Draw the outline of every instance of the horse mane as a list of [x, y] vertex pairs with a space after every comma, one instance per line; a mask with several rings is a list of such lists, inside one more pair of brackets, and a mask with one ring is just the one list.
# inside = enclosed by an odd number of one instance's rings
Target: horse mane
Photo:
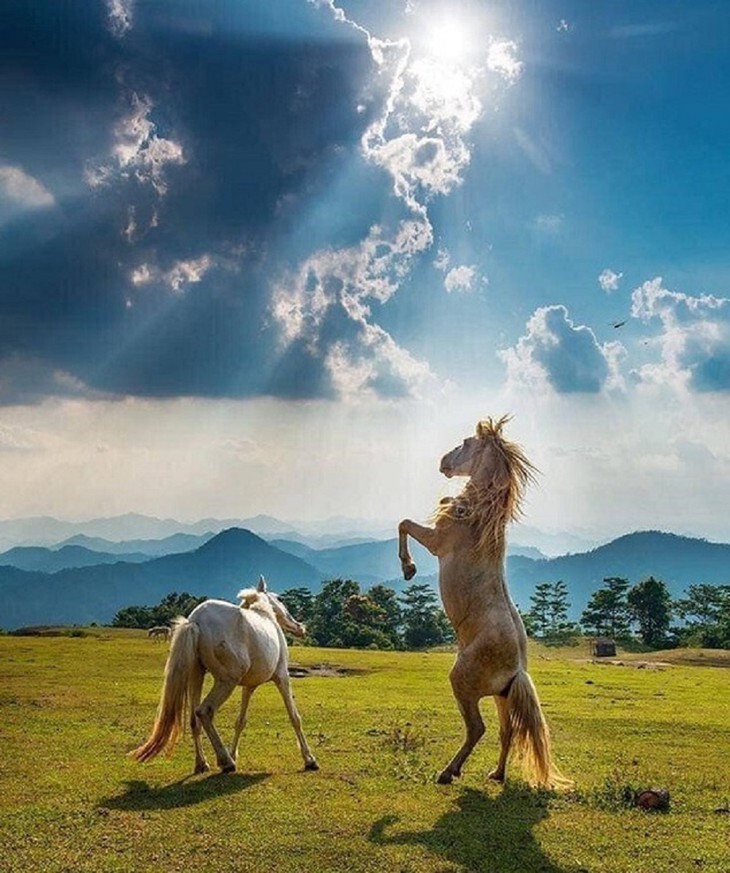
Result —
[[506, 549], [505, 526], [510, 522], [517, 521], [522, 515], [522, 504], [527, 486], [535, 481], [538, 470], [527, 458], [519, 445], [506, 439], [502, 433], [504, 426], [511, 420], [511, 416], [505, 415], [498, 419], [489, 417], [478, 422], [476, 428], [476, 436], [484, 442], [489, 441], [497, 449], [501, 470], [496, 470], [488, 486], [477, 485], [470, 479], [456, 498], [442, 500], [435, 514], [436, 523], [443, 520], [469, 523], [474, 530], [476, 542], [474, 547], [477, 554], [495, 562], [503, 562]]
[[250, 609], [265, 615], [276, 621], [276, 616], [267, 596], [253, 588], [247, 588], [238, 592], [237, 597], [239, 600], [239, 607], [242, 609]]

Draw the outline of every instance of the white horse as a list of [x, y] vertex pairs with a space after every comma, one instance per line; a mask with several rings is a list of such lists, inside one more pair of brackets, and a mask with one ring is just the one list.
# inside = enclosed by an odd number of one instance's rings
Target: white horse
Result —
[[[190, 722], [195, 751], [195, 774], [209, 770], [201, 745], [201, 725], [214, 748], [218, 765], [223, 772], [235, 771], [239, 739], [246, 722], [247, 707], [255, 688], [268, 681], [273, 681], [282, 697], [295, 732], [306, 770], [318, 770], [318, 765], [308, 746], [290, 687], [288, 672], [288, 648], [282, 629], [297, 637], [304, 637], [306, 628], [294, 619], [280, 599], [268, 590], [262, 575], [256, 588], [239, 591], [240, 606], [218, 600], [207, 600], [195, 608], [188, 618], [176, 619], [157, 715], [149, 738], [130, 754], [138, 761], [147, 761], [163, 751], [171, 751], [179, 735], [187, 711], [190, 715]], [[242, 688], [241, 706], [230, 751], [224, 747], [213, 721], [216, 712], [238, 685]], [[214, 681], [211, 690], [200, 703], [205, 672], [211, 672]]]
[[413, 537], [439, 559], [439, 585], [444, 607], [457, 636], [458, 654], [449, 679], [466, 727], [466, 741], [439, 776], [439, 783], [449, 783], [461, 774], [461, 768], [485, 730], [478, 702], [490, 694], [495, 699], [500, 725], [501, 753], [496, 767], [489, 775], [493, 780], [504, 781], [508, 756], [512, 746], [521, 754], [526, 774], [531, 783], [555, 788], [570, 784], [552, 763], [549, 733], [532, 680], [527, 672], [527, 639], [522, 620], [509, 595], [504, 570], [507, 523], [519, 517], [524, 489], [537, 472], [518, 446], [501, 436], [509, 416], [494, 422], [491, 418], [478, 422], [475, 434], [441, 459], [440, 470], [446, 477], [463, 476], [470, 478], [459, 496], [442, 500], [436, 512], [434, 527], [427, 527], [406, 519], [399, 524], [399, 556], [406, 581], [415, 576], [416, 568], [408, 551], [407, 536]]
[[169, 640], [171, 633], [171, 628], [168, 626], [156, 626], [149, 628], [147, 633], [148, 637], [156, 640], [161, 638], [165, 640]]

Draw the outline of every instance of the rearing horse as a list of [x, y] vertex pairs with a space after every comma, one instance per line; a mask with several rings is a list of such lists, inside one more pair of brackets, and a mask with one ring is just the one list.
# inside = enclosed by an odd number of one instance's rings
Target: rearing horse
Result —
[[439, 469], [446, 477], [463, 476], [470, 478], [458, 497], [442, 499], [436, 511], [434, 527], [427, 527], [406, 519], [399, 523], [399, 556], [406, 581], [417, 572], [408, 550], [407, 538], [409, 534], [439, 559], [439, 585], [443, 604], [458, 640], [458, 654], [450, 675], [452, 689], [466, 726], [466, 741], [438, 777], [439, 783], [449, 783], [461, 774], [462, 766], [486, 730], [478, 706], [482, 697], [493, 695], [499, 717], [501, 750], [497, 766], [488, 776], [497, 781], [504, 781], [507, 761], [512, 747], [521, 755], [527, 778], [534, 784], [554, 788], [570, 784], [552, 763], [549, 733], [532, 680], [527, 672], [527, 640], [523, 622], [510, 597], [505, 578], [506, 525], [519, 517], [525, 487], [535, 479], [536, 470], [518, 445], [503, 438], [502, 429], [509, 419], [508, 415], [496, 421], [490, 418], [477, 422], [476, 433], [443, 457]]

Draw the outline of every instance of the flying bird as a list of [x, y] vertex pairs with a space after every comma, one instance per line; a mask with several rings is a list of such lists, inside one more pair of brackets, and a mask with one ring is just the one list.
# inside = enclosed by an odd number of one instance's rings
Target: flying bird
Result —
[[627, 320], [623, 320], [621, 321], [613, 322], [611, 323], [613, 328], [615, 329], [619, 328], [623, 326], [627, 323]]

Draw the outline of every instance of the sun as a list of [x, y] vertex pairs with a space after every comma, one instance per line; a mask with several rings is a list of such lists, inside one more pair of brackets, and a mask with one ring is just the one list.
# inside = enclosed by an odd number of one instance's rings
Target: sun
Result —
[[467, 61], [476, 48], [477, 35], [474, 30], [473, 23], [463, 16], [445, 14], [429, 23], [424, 33], [423, 48], [433, 59], [452, 64], [459, 64]]

